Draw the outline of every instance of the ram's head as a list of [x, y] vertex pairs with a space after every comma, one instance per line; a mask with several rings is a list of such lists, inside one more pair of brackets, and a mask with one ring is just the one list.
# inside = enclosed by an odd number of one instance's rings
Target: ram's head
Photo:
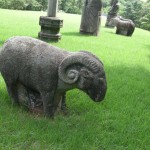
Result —
[[74, 53], [73, 53], [64, 59], [61, 63], [59, 67], [59, 77], [63, 82], [79, 89], [83, 91], [89, 95], [91, 99], [95, 101], [96, 102], [98, 102], [104, 99], [106, 93], [107, 87], [106, 77], [105, 74], [102, 62], [94, 55], [90, 53], [85, 51], [80, 51], [82, 52]]

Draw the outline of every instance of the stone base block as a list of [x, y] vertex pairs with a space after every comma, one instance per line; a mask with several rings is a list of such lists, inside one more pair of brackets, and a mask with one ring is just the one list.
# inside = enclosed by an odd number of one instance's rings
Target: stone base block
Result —
[[38, 34], [39, 39], [43, 40], [56, 41], [56, 42], [60, 40], [61, 38], [61, 34], [59, 33], [60, 29], [63, 25], [63, 20], [59, 18], [55, 17], [51, 17], [41, 16], [40, 19], [39, 23], [41, 27], [41, 31]]
[[49, 34], [41, 32], [39, 32], [38, 35], [39, 39], [46, 41], [46, 40], [55, 41], [57, 42], [58, 41], [61, 39], [61, 34]]

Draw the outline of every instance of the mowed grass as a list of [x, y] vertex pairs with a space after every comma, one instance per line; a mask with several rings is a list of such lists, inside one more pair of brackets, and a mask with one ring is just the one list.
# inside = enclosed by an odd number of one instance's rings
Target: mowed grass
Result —
[[[132, 37], [121, 36], [115, 34], [115, 29], [108, 29], [104, 27], [105, 19], [102, 17], [102, 24], [99, 37], [80, 35], [79, 30], [81, 16], [61, 13], [59, 15], [64, 21], [64, 26], [60, 31], [62, 35], [61, 41], [57, 43], [49, 43], [70, 51], [88, 50], [98, 56], [104, 64], [108, 85], [107, 93], [104, 101], [100, 103], [95, 103], [84, 93], [78, 90], [69, 91], [67, 95], [67, 104], [69, 109], [69, 113], [66, 117], [61, 114], [56, 114], [54, 120], [47, 119], [43, 117], [38, 117], [33, 115], [21, 108], [15, 107], [12, 106], [11, 101], [7, 93], [4, 80], [0, 76], [0, 149], [5, 150], [23, 150], [27, 149], [34, 150], [150, 150], [150, 32], [136, 28]], [[0, 9], [0, 46], [2, 46], [5, 40], [12, 36], [18, 35], [29, 36], [36, 38], [40, 29], [39, 22], [39, 16], [46, 15], [46, 12], [38, 12], [6, 10]]]

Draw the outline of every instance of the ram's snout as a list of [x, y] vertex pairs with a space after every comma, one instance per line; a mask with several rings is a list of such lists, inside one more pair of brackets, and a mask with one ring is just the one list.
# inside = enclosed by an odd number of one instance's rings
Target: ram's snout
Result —
[[106, 94], [106, 90], [104, 91], [100, 91], [99, 94], [97, 94], [95, 98], [93, 100], [96, 102], [101, 102], [104, 98]]
[[95, 100], [97, 102], [99, 102], [103, 100], [106, 94], [107, 89], [107, 85], [106, 76], [104, 78], [100, 78], [100, 88], [99, 92], [96, 97]]
[[87, 92], [87, 93], [93, 101], [97, 102], [101, 102], [104, 98], [106, 94], [107, 88], [107, 83], [105, 78], [101, 78], [99, 83], [97, 80], [97, 84], [92, 87], [94, 88], [89, 89]]

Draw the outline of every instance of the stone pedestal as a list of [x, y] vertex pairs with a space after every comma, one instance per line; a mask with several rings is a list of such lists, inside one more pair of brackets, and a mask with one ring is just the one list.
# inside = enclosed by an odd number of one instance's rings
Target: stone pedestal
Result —
[[61, 40], [61, 34], [59, 33], [60, 29], [63, 25], [63, 20], [59, 18], [55, 17], [53, 17], [41, 16], [40, 19], [39, 23], [41, 27], [41, 33], [40, 31], [38, 35], [41, 40], [45, 40], [58, 41], [60, 38]]

